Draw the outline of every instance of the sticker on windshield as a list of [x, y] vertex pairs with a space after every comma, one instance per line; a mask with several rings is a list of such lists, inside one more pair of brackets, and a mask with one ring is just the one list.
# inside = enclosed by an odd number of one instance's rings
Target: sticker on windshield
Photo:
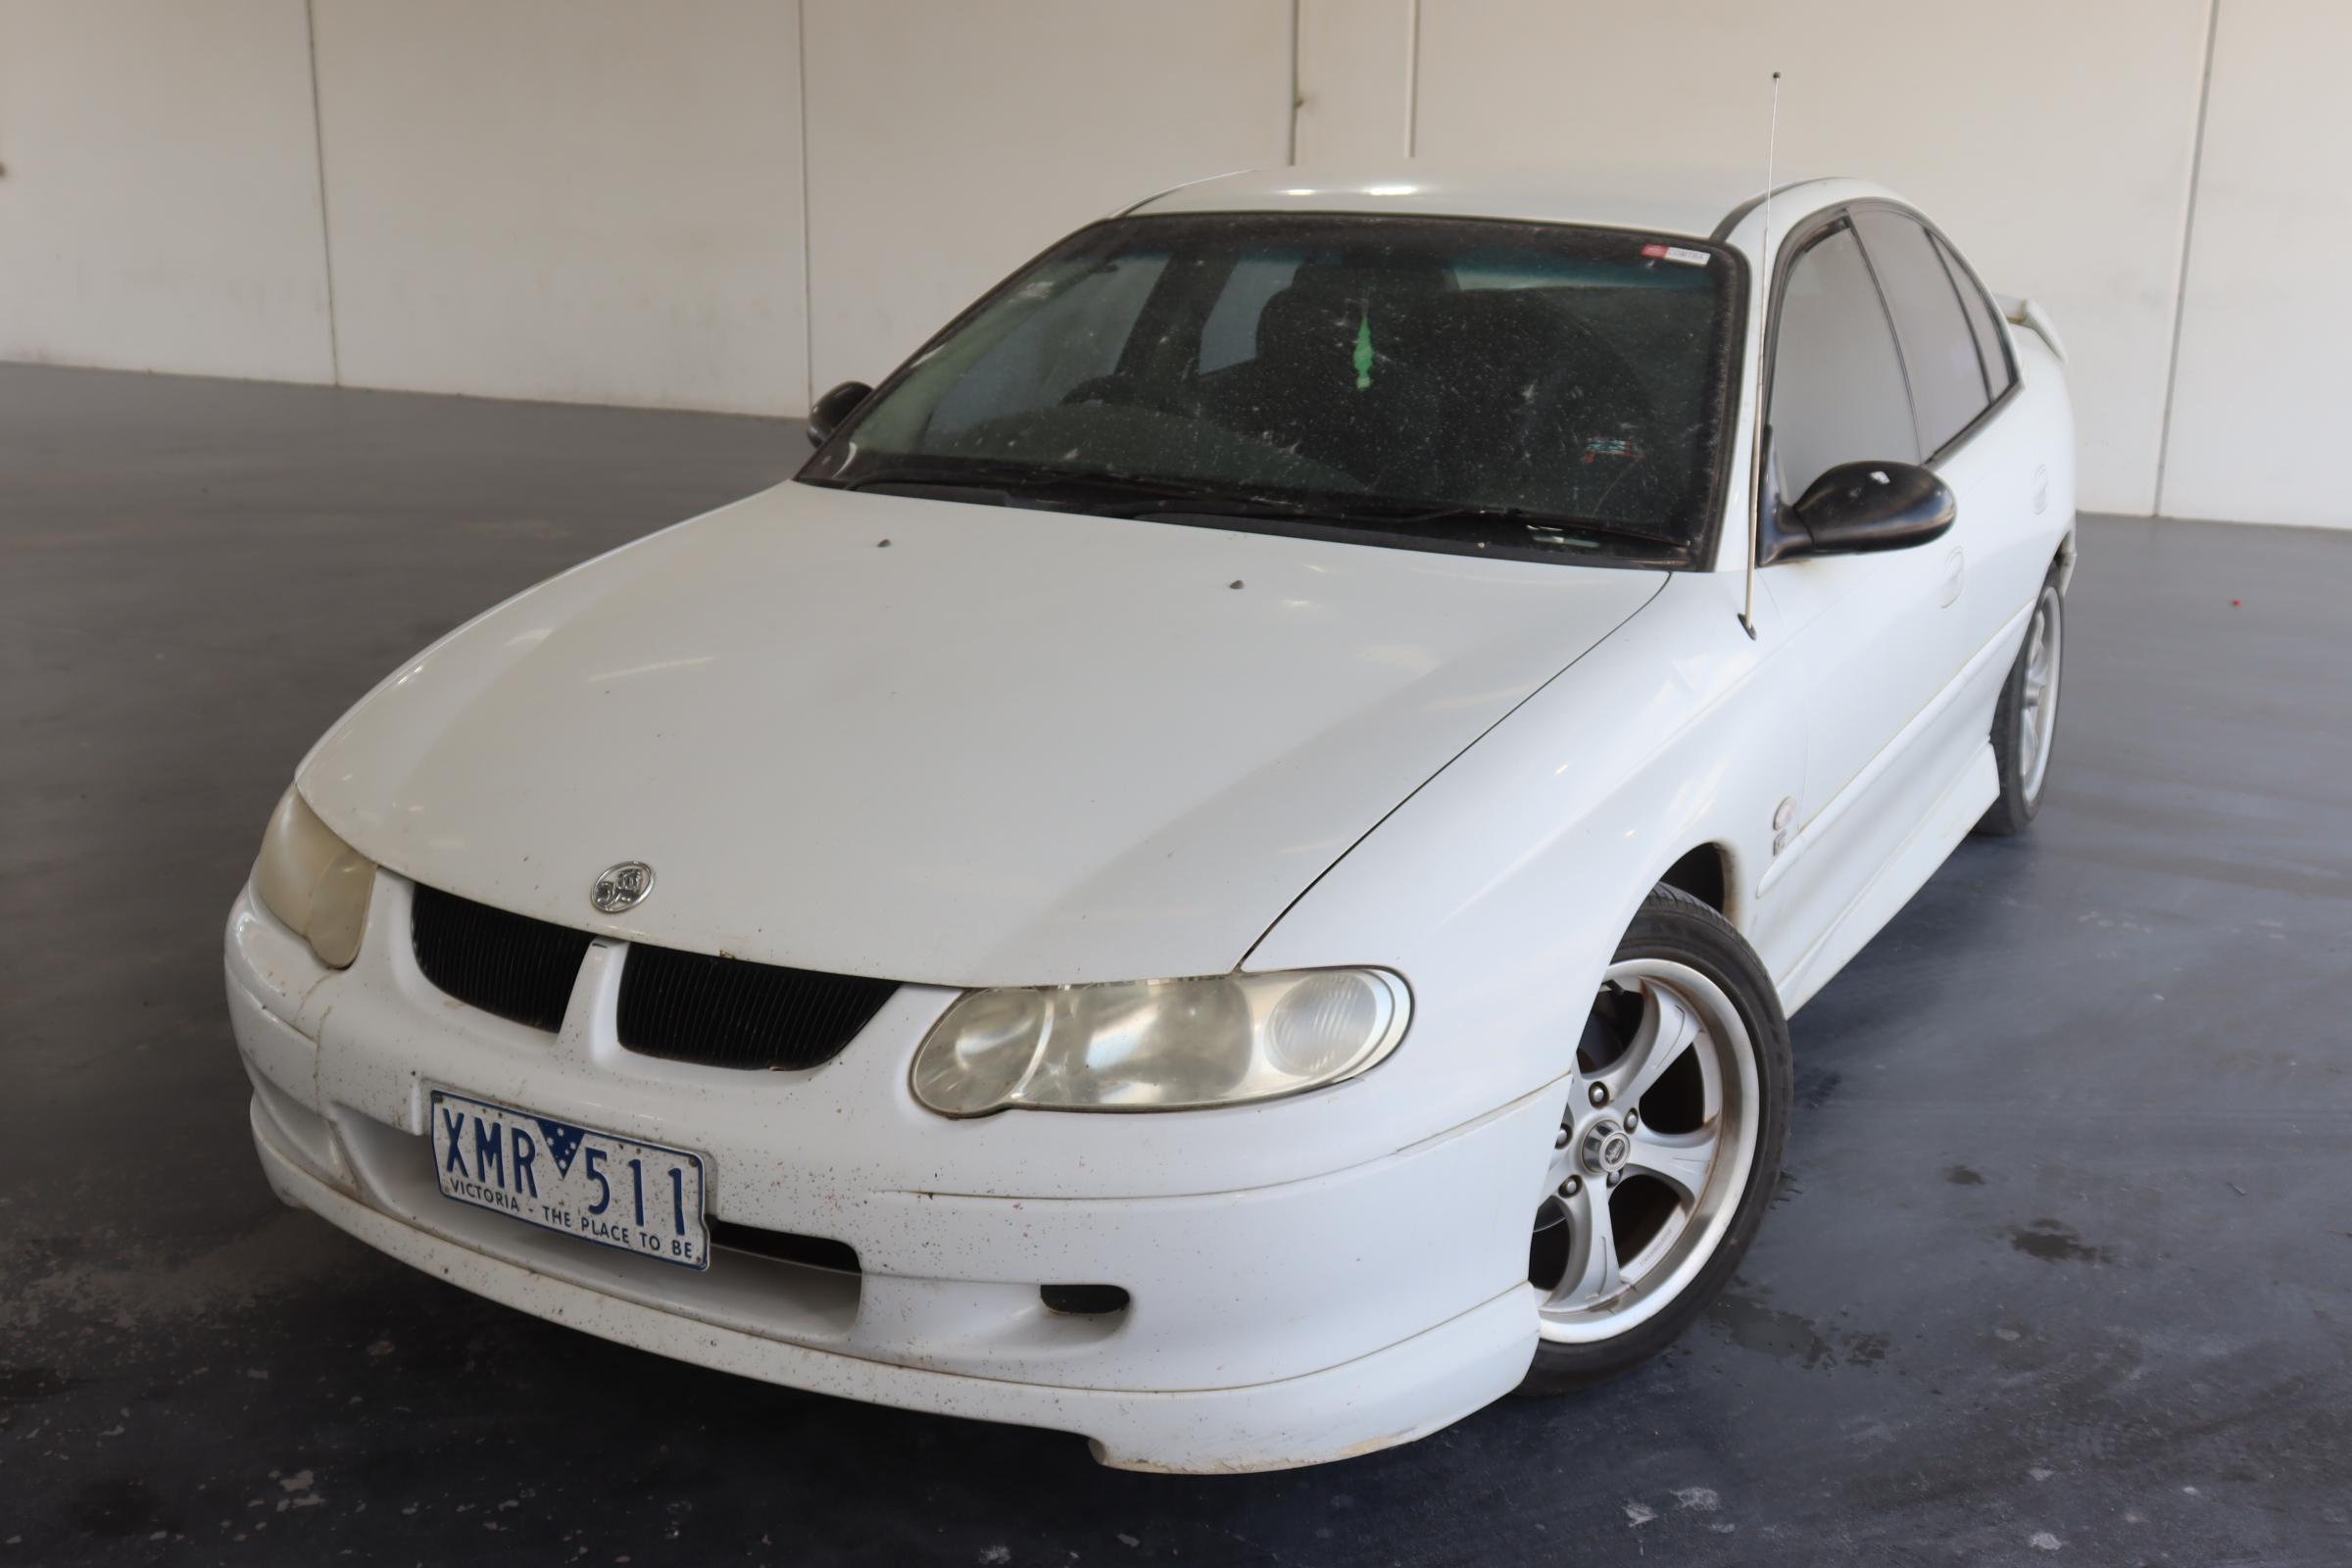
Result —
[[1711, 259], [1708, 253], [1689, 248], [1654, 243], [1643, 246], [1642, 253], [1645, 258], [1669, 261], [1681, 265], [1705, 267]]
[[1611, 438], [1594, 436], [1588, 439], [1585, 445], [1583, 463], [1590, 465], [1598, 457], [1618, 457], [1640, 459], [1642, 455], [1630, 437]]

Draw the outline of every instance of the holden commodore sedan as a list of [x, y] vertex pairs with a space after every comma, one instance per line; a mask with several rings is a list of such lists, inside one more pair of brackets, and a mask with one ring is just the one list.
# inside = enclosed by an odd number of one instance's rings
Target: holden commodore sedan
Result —
[[587, 563], [490, 610], [397, 669], [316, 744], [276, 811], [226, 932], [227, 988], [262, 1163], [278, 1194], [385, 1252], [485, 1297], [628, 1346], [809, 1391], [1085, 1435], [1106, 1465], [1204, 1473], [1310, 1464], [1415, 1440], [1506, 1394], [1574, 1391], [1630, 1370], [1683, 1334], [1743, 1258], [1771, 1195], [1790, 1114], [1788, 1024], [1971, 831], [2014, 833], [2035, 814], [2051, 752], [2073, 521], [2071, 415], [2055, 334], [2031, 305], [1997, 302], [1933, 222], [1875, 185], [1822, 179], [1761, 197], [1690, 175], [1628, 186], [1410, 168], [1409, 175], [1319, 181], [1288, 169], [1185, 186], [1072, 234], [992, 292], [885, 380], [820, 399], [796, 479]]

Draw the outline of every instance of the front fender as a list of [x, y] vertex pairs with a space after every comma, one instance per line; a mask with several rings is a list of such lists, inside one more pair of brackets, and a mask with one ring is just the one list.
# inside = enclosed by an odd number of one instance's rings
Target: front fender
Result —
[[1733, 574], [1682, 573], [1646, 608], [1527, 702], [1404, 804], [1319, 880], [1255, 946], [1245, 965], [1255, 970], [1347, 963], [1386, 963], [1406, 976], [1415, 993], [1415, 1025], [1396, 1057], [1362, 1081], [1366, 1101], [1395, 1097], [1398, 1118], [1442, 1125], [1472, 1118], [1567, 1074], [1592, 991], [1641, 901], [1671, 864], [1697, 844], [1716, 844], [1726, 856], [1726, 914], [1760, 947], [1771, 915], [1752, 891], [1773, 851], [1773, 812], [1783, 798], [1801, 794], [1805, 745], [1799, 704], [1770, 682], [1776, 616], [1764, 615], [1763, 641], [1751, 641], [1738, 621], [1740, 578]]

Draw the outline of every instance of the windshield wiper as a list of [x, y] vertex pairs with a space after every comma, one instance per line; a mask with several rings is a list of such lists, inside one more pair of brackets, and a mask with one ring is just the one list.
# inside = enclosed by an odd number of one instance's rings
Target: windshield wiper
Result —
[[1517, 524], [1528, 529], [1564, 533], [1596, 534], [1672, 550], [1676, 543], [1642, 531], [1594, 520], [1536, 514], [1514, 508], [1464, 506], [1392, 514], [1385, 512], [1366, 514], [1397, 526], [1417, 528], [1434, 523], [1473, 522]]
[[1305, 503], [1256, 499], [1228, 501], [1220, 498], [1190, 505], [1175, 501], [1129, 515], [1146, 515], [1192, 512], [1200, 514], [1294, 518], [1348, 526], [1375, 526], [1382, 531], [1411, 532], [1432, 524], [1460, 523], [1511, 524], [1533, 531], [1601, 535], [1672, 550], [1675, 544], [1654, 535], [1602, 522], [1533, 514], [1518, 509], [1470, 506], [1437, 508], [1386, 501]]
[[1126, 495], [1145, 495], [1155, 499], [1206, 503], [1224, 499], [1187, 483], [1106, 471], [1078, 472], [1006, 466], [968, 464], [937, 468], [912, 464], [883, 468], [844, 481], [832, 481], [843, 489], [859, 490], [876, 486], [903, 484], [1021, 492], [1107, 490]]
[[1296, 500], [1207, 488], [1185, 482], [1106, 470], [1075, 471], [969, 462], [936, 467], [901, 464], [836, 483], [851, 490], [898, 484], [1022, 494], [1021, 505], [1052, 504], [1084, 507], [1089, 492], [1149, 498], [1111, 510], [1096, 506], [1103, 514], [1139, 518], [1184, 514], [1294, 520], [1408, 533], [1434, 525], [1483, 524], [1618, 539], [1671, 553], [1676, 543], [1645, 532], [1596, 520], [1544, 515], [1513, 508], [1467, 505], [1447, 507], [1378, 497]]
[[1308, 520], [1327, 520], [1337, 516], [1332, 508], [1295, 502], [1205, 493], [1166, 498], [1142, 506], [1123, 509], [1117, 515], [1139, 518], [1178, 515], [1291, 518]]

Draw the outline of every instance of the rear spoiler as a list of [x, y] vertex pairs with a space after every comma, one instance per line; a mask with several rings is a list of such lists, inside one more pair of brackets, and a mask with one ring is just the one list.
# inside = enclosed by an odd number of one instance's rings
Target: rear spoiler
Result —
[[2034, 300], [1995, 293], [1994, 299], [2006, 318], [2013, 324], [2031, 329], [2038, 335], [2061, 363], [2066, 363], [2068, 355], [2047, 313]]

